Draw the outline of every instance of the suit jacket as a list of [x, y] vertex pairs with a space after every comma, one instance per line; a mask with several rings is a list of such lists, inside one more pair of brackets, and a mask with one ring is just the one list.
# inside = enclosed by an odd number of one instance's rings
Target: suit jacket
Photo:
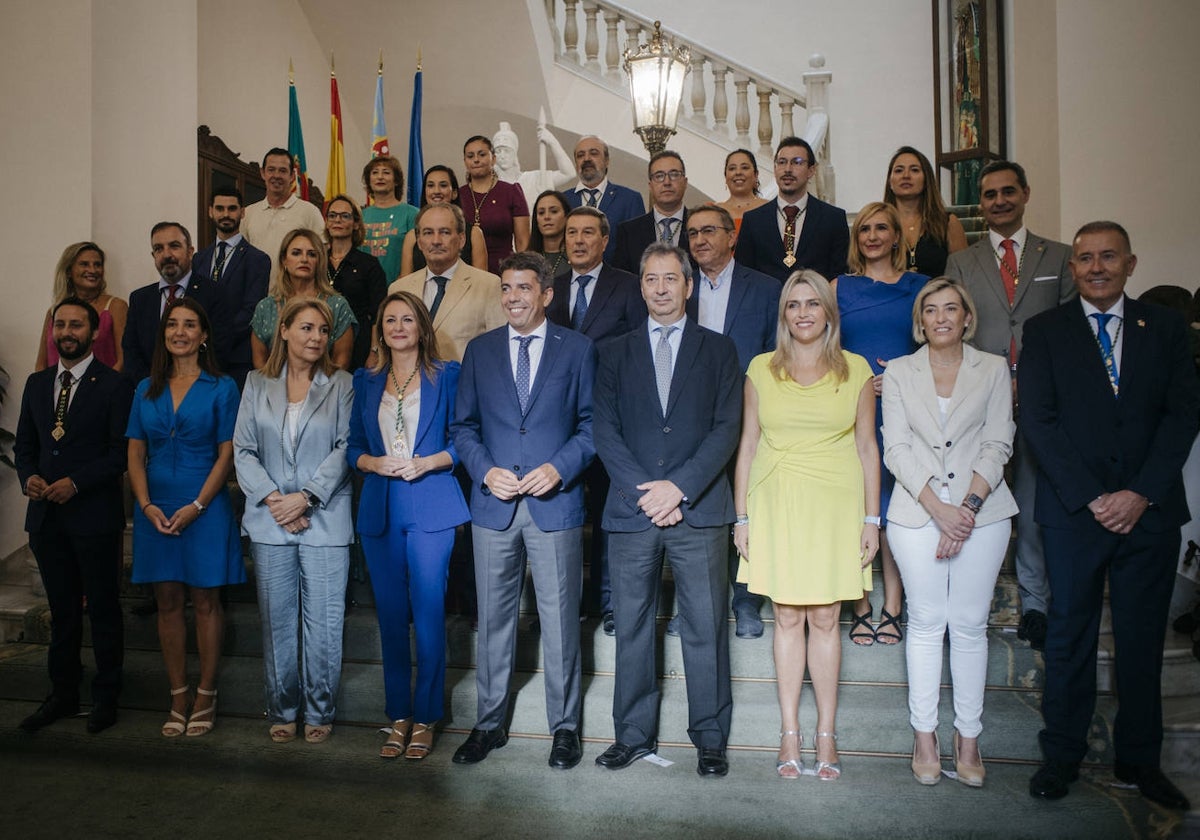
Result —
[[648, 322], [614, 341], [601, 357], [595, 391], [595, 436], [597, 453], [612, 479], [603, 515], [603, 529], [612, 532], [638, 532], [654, 526], [636, 505], [643, 492], [636, 485], [652, 480], [668, 479], [681, 489], [686, 499], [681, 506], [684, 519], [692, 527], [712, 527], [731, 523], [734, 518], [733, 501], [726, 468], [738, 443], [741, 421], [743, 377], [732, 340], [701, 327], [687, 319], [675, 364], [665, 416], [659, 402]]
[[[645, 302], [641, 294], [639, 278], [602, 262], [598, 276], [594, 279], [588, 309], [579, 331], [598, 345], [608, 339], [627, 333], [643, 323], [648, 316]], [[569, 328], [571, 324], [570, 298], [572, 273], [568, 270], [554, 279], [554, 295], [545, 313], [552, 322]]]
[[[461, 362], [468, 343], [477, 336], [507, 323], [500, 297], [500, 278], [496, 275], [473, 267], [460, 260], [451, 281], [446, 285], [446, 292], [433, 323], [441, 355], [445, 358]], [[389, 293], [408, 291], [423, 299], [427, 271], [423, 268], [393, 282], [388, 289]]]
[[[447, 431], [453, 414], [460, 369], [459, 363], [451, 361], [444, 363], [434, 383], [422, 371], [420, 375], [420, 414], [414, 440], [413, 455], [428, 456], [447, 450], [454, 464], [450, 468], [428, 473], [409, 483], [420, 508], [417, 526], [427, 532], [445, 530], [466, 522], [470, 517], [459, 483], [453, 476], [453, 466], [458, 463], [457, 453]], [[353, 377], [354, 398], [351, 414], [347, 461], [351, 469], [357, 469], [358, 458], [365, 454], [378, 457], [390, 454], [378, 422], [378, 410], [389, 376], [387, 368], [377, 373], [361, 367]], [[364, 480], [358, 507], [357, 530], [365, 536], [382, 536], [388, 528], [388, 490], [390, 481], [404, 481], [363, 471]]]
[[1040, 237], [1028, 231], [1026, 241], [1026, 254], [1020, 265], [1019, 279], [1013, 304], [1010, 308], [995, 253], [987, 235], [965, 250], [949, 255], [945, 275], [960, 280], [970, 293], [976, 305], [978, 321], [972, 344], [980, 350], [1006, 357], [1010, 356], [1010, 342], [1015, 340], [1017, 349], [1021, 349], [1024, 323], [1031, 317], [1074, 298], [1077, 294], [1068, 263], [1071, 253], [1069, 246]]
[[353, 248], [344, 258], [336, 273], [330, 271], [334, 287], [348, 302], [358, 323], [351, 359], [351, 369], [357, 369], [367, 364], [370, 348], [374, 340], [374, 326], [379, 306], [387, 295], [387, 284], [383, 268], [377, 257]]
[[1040, 466], [1034, 515], [1041, 525], [1059, 528], [1094, 527], [1094, 517], [1086, 505], [1101, 494], [1129, 488], [1152, 502], [1135, 527], [1158, 533], [1178, 528], [1190, 518], [1180, 472], [1197, 433], [1200, 401], [1185, 322], [1177, 312], [1125, 297], [1119, 396], [1114, 396], [1097, 342], [1079, 301], [1071, 301], [1028, 320], [1018, 376], [1022, 431]]
[[[134, 385], [149, 375], [154, 347], [161, 319], [162, 295], [156, 281], [132, 292], [129, 299], [129, 309], [125, 331], [122, 338], [123, 362], [123, 375]], [[215, 332], [219, 331], [216, 325], [227, 323], [228, 317], [216, 286], [208, 276], [197, 272], [193, 266], [186, 296], [199, 302], [206, 312]], [[218, 336], [214, 335], [209, 337], [219, 354]]]
[[[640, 193], [630, 188], [615, 184], [610, 181], [605, 191], [599, 198], [598, 209], [604, 213], [609, 223], [610, 237], [604, 253], [605, 262], [613, 262], [616, 252], [616, 232], [619, 225], [646, 212], [644, 200]], [[570, 189], [563, 193], [570, 208], [582, 207], [582, 194]]]
[[[244, 375], [252, 368], [251, 333], [250, 322], [259, 301], [267, 296], [271, 267], [270, 256], [251, 245], [243, 238], [232, 251], [227, 253], [225, 265], [215, 286], [223, 314], [219, 322], [210, 318], [215, 333], [214, 344], [222, 370], [241, 374], [239, 384], [244, 381]], [[193, 277], [211, 278], [217, 247], [216, 242], [196, 253], [192, 263]]]
[[543, 531], [559, 531], [584, 525], [583, 472], [593, 459], [592, 401], [596, 364], [595, 346], [587, 337], [549, 322], [541, 358], [524, 414], [520, 408], [510, 359], [508, 325], [479, 336], [468, 345], [458, 389], [455, 417], [451, 430], [459, 454], [473, 481], [470, 505], [473, 524], [499, 531], [511, 525], [520, 496], [505, 502], [493, 496], [483, 482], [488, 471], [496, 465], [510, 470], [520, 478], [545, 463], [551, 463], [561, 476], [561, 486], [540, 497], [525, 496], [534, 523]]
[[[353, 394], [351, 375], [338, 369], [331, 377], [319, 371], [315, 373], [299, 419], [296, 445], [281, 439], [287, 410], [286, 365], [278, 378], [271, 379], [254, 370], [247, 378], [234, 431], [234, 461], [238, 483], [247, 498], [241, 529], [254, 542], [277, 545], [344, 546], [352, 542], [350, 469], [346, 459]], [[307, 490], [322, 502], [311, 518], [311, 527], [297, 535], [288, 533], [274, 521], [264, 499], [276, 490], [284, 494]]]
[[943, 427], [927, 345], [914, 353], [891, 360], [884, 372], [882, 400], [883, 412], [884, 463], [897, 479], [888, 509], [888, 520], [905, 527], [920, 528], [932, 518], [917, 499], [927, 485], [935, 490], [948, 483], [952, 503], [965, 498], [974, 473], [979, 473], [991, 490], [975, 520], [977, 525], [986, 525], [1017, 514], [1017, 505], [1004, 480], [1004, 468], [1011, 455], [1015, 425], [1012, 418], [1011, 379], [1005, 359], [966, 345]]
[[[653, 209], [645, 214], [624, 222], [615, 229], [614, 237], [616, 242], [611, 262], [617, 268], [640, 276], [640, 261], [645, 248], [658, 240], [660, 231], [655, 222]], [[688, 214], [685, 209], [679, 237], [680, 246], [686, 251], [687, 245], [686, 227]]]
[[51, 506], [61, 507], [61, 513], [52, 518], [53, 527], [61, 527], [74, 536], [91, 536], [122, 531], [126, 527], [121, 477], [127, 464], [127, 444], [125, 433], [134, 391], [126, 378], [93, 358], [83, 378], [73, 385], [74, 392], [64, 423], [65, 434], [57, 441], [51, 436], [55, 414], [54, 385], [58, 365], [30, 375], [26, 381], [14, 443], [15, 464], [22, 489], [30, 477], [37, 474], [49, 484], [69, 476], [79, 492], [61, 506], [49, 501], [29, 500], [24, 528], [30, 533], [40, 532]]
[[735, 252], [736, 260], [741, 264], [784, 281], [795, 271], [805, 268], [813, 269], [829, 280], [846, 273], [849, 243], [849, 227], [846, 212], [809, 194], [800, 235], [795, 248], [796, 261], [790, 268], [784, 264], [785, 252], [778, 225], [778, 201], [771, 201], [743, 215]]
[[[754, 356], [775, 350], [781, 285], [775, 278], [741, 265], [735, 261], [722, 333], [733, 341], [737, 350], [740, 368], [744, 373]], [[686, 306], [687, 316], [698, 321], [700, 288], [703, 279], [698, 269], [691, 294]]]

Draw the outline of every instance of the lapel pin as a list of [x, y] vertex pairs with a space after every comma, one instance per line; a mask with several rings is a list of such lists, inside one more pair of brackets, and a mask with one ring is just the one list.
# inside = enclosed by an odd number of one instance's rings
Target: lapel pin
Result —
[[1137, 326], [1140, 327], [1145, 327], [1146, 323], [1144, 319], [1138, 319], [1137, 322]]

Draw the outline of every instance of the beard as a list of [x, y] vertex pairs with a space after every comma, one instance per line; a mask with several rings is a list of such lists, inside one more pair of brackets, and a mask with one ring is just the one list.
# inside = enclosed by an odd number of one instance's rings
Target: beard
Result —
[[60, 357], [67, 361], [76, 361], [85, 357], [90, 351], [92, 343], [92, 339], [90, 335], [86, 340], [77, 340], [73, 338], [60, 338], [55, 341], [55, 347]]

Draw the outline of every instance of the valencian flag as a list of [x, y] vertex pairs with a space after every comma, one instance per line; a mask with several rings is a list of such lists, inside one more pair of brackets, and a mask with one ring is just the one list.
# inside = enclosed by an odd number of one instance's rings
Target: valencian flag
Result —
[[346, 176], [340, 100], [332, 53], [331, 55], [331, 131], [329, 163], [325, 191], [326, 202], [334, 196], [346, 192]]
[[300, 198], [306, 201], [309, 200], [308, 178], [303, 136], [299, 112], [297, 94], [294, 83], [294, 72], [292, 64], [289, 59], [289, 115], [288, 150], [292, 160], [296, 174], [296, 179], [292, 184], [292, 193], [298, 193]]
[[419, 207], [424, 178], [423, 154], [421, 132], [422, 86], [422, 77], [420, 51], [418, 51], [417, 69], [414, 78], [414, 86], [410, 124], [407, 201], [412, 206]]
[[385, 121], [383, 83], [383, 63], [381, 50], [380, 55], [375, 97], [373, 124], [373, 140], [371, 154], [372, 159], [376, 157], [390, 155], [390, 148]]

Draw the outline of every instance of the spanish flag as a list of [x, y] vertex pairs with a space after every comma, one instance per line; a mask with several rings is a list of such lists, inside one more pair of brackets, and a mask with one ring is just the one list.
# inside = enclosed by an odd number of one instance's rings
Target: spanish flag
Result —
[[326, 202], [334, 196], [346, 192], [346, 176], [340, 100], [332, 53], [331, 55], [331, 131], [329, 163], [325, 191]]

